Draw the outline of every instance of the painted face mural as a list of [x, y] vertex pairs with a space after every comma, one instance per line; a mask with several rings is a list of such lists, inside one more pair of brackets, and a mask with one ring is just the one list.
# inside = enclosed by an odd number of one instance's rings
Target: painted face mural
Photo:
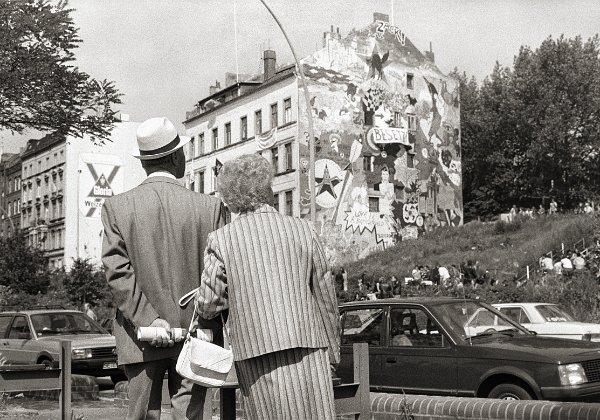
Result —
[[[391, 246], [399, 240], [415, 238], [422, 232], [441, 226], [462, 224], [462, 188], [459, 133], [455, 127], [460, 127], [458, 85], [455, 80], [446, 76], [413, 45], [399, 28], [384, 22], [375, 22], [362, 30], [354, 30], [345, 40], [338, 36], [329, 36], [326, 47], [304, 60], [304, 71], [308, 79], [317, 149], [317, 157], [315, 165], [317, 217], [329, 257], [337, 263], [362, 257], [373, 251]], [[308, 182], [308, 141], [300, 141], [300, 169], [302, 214], [307, 214], [310, 201]], [[308, 118], [300, 96], [299, 133], [308, 132]]]

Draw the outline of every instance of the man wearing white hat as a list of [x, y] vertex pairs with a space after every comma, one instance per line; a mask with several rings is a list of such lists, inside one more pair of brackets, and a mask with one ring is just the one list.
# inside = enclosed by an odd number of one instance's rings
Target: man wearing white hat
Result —
[[[140, 161], [149, 177], [138, 187], [107, 199], [102, 207], [102, 220], [104, 227], [102, 259], [117, 311], [114, 327], [119, 364], [123, 366], [129, 381], [129, 406], [128, 419], [160, 418], [162, 387], [163, 379], [167, 371], [173, 419], [201, 419], [207, 399], [207, 390], [181, 377], [175, 370], [176, 360], [182, 344], [173, 342], [168, 336], [158, 337], [149, 343], [137, 340], [136, 329], [142, 327], [188, 328], [194, 308], [181, 309], [178, 304], [179, 298], [198, 286], [203, 268], [203, 255], [208, 234], [224, 224], [225, 215], [221, 203], [217, 198], [193, 192], [183, 187], [176, 179], [185, 176], [185, 158], [183, 147], [190, 139], [177, 134], [176, 127], [166, 118], [151, 118], [140, 125], [137, 131], [138, 150], [134, 154]], [[201, 324], [201, 328], [219, 329], [219, 325]]]

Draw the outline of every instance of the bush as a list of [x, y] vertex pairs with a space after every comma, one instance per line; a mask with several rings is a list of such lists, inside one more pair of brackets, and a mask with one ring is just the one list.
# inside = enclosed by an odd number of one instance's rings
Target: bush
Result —
[[501, 220], [496, 221], [494, 225], [494, 234], [502, 234], [511, 232], [515, 232], [521, 229], [522, 225], [521, 218], [515, 218], [515, 220], [508, 222]]

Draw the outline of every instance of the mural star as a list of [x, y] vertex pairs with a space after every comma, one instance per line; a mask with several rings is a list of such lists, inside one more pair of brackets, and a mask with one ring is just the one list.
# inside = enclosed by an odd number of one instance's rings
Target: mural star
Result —
[[331, 178], [327, 164], [325, 166], [322, 178], [314, 178], [319, 184], [319, 189], [316, 195], [320, 195], [322, 193], [327, 192], [332, 195], [333, 198], [337, 198], [334, 188], [337, 184], [341, 182], [337, 176]]

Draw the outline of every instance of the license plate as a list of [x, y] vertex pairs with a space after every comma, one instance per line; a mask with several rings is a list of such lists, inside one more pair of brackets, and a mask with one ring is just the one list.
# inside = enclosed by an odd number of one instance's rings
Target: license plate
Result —
[[103, 369], [116, 369], [117, 367], [117, 363], [115, 362], [104, 362], [103, 365]]

